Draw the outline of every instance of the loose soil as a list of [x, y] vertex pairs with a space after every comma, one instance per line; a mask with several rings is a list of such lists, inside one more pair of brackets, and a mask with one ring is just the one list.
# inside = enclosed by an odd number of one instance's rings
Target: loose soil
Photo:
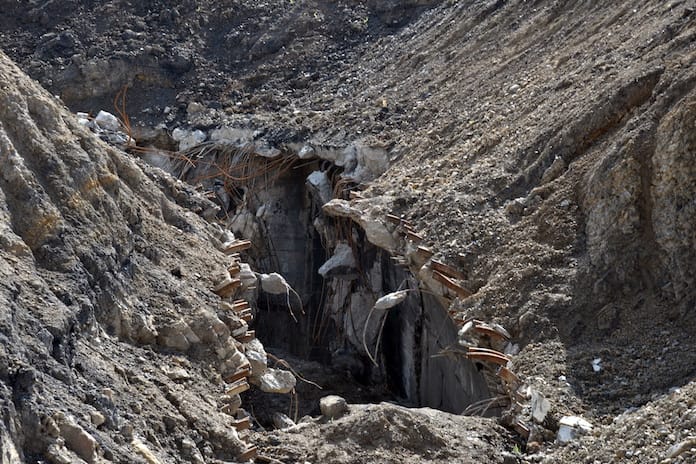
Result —
[[[54, 1], [26, 6], [7, 1], [0, 22], [0, 46], [21, 68], [75, 111], [111, 110], [116, 92], [129, 85], [127, 109], [135, 133], [160, 125], [161, 133], [181, 127], [206, 130], [221, 126], [249, 130], [257, 142], [280, 148], [293, 143], [340, 147], [355, 141], [388, 149], [390, 168], [378, 179], [360, 186], [363, 196], [388, 205], [391, 212], [411, 221], [441, 259], [466, 273], [472, 296], [454, 303], [462, 318], [475, 317], [505, 326], [522, 349], [513, 359], [515, 372], [552, 402], [552, 423], [564, 415], [581, 415], [596, 426], [592, 435], [565, 446], [547, 443], [521, 454], [503, 454], [525, 448], [489, 419], [474, 419], [407, 411], [391, 406], [364, 406], [334, 424], [310, 424], [293, 431], [254, 435], [263, 453], [286, 462], [396, 462], [410, 459], [457, 462], [688, 462], [694, 458], [694, 376], [696, 372], [694, 249], [694, 122], [696, 118], [696, 17], [694, 1], [594, 2], [489, 1], [296, 2], [182, 2], [174, 8], [156, 1]], [[418, 429], [423, 422], [429, 433], [415, 450], [406, 446], [414, 438], [399, 431]], [[451, 430], [474, 430], [472, 449], [461, 445]], [[363, 427], [377, 427], [383, 433], [361, 441]], [[591, 361], [601, 358], [601, 371], [594, 372]], [[344, 433], [353, 441], [342, 443], [335, 438]], [[158, 441], [174, 440], [162, 432]]]

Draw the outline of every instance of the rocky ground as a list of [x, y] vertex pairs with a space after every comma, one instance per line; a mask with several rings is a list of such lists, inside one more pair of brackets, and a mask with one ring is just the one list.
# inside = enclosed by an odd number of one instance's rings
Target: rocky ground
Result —
[[[694, 205], [696, 6], [693, 1], [599, 2], [458, 1], [329, 2], [317, 1], [239, 2], [182, 2], [172, 9], [162, 2], [92, 1], [4, 2], [0, 27], [0, 46], [26, 72], [75, 111], [113, 110], [114, 96], [128, 85], [126, 109], [136, 140], [174, 149], [173, 129], [234, 128], [261, 146], [288, 152], [300, 146], [317, 151], [357, 143], [387, 151], [390, 168], [376, 179], [359, 179], [361, 194], [381, 210], [408, 219], [440, 259], [464, 273], [471, 297], [455, 300], [450, 310], [505, 326], [521, 349], [513, 359], [515, 372], [552, 402], [546, 429], [554, 433], [562, 415], [582, 416], [594, 425], [592, 433], [568, 444], [523, 442], [491, 421], [388, 406], [360, 406], [335, 423], [305, 422], [288, 431], [253, 435], [263, 454], [283, 462], [394, 462], [412, 459], [442, 462], [687, 462], [695, 458], [694, 347]], [[227, 460], [227, 435], [210, 432], [225, 421], [204, 398], [221, 388], [209, 363], [212, 340], [185, 357], [147, 347], [148, 323], [125, 323], [108, 309], [121, 301], [130, 317], [171, 321], [173, 308], [192, 316], [200, 306], [215, 311], [208, 276], [225, 261], [210, 243], [210, 226], [171, 203], [201, 212], [209, 206], [189, 188], [91, 139], [51, 98], [35, 89], [5, 60], [3, 64], [3, 166], [3, 170], [5, 308], [1, 348], [4, 413], [3, 443], [8, 435], [30, 463], [60, 440], [31, 441], [47, 417], [70, 410], [116, 461], [126, 459], [133, 432], [169, 459], [191, 460], [191, 440], [204, 459]], [[58, 178], [67, 174], [81, 186], [100, 178], [96, 195], [64, 186]], [[109, 417], [102, 429], [79, 418], [96, 411]], [[183, 367], [189, 378], [172, 379], [166, 366]], [[156, 411], [164, 409], [178, 420], [162, 421]], [[12, 462], [12, 447], [3, 446], [3, 462]], [[123, 394], [105, 401], [104, 387]], [[454, 430], [470, 430], [465, 443]], [[203, 411], [185, 411], [189, 400]]]

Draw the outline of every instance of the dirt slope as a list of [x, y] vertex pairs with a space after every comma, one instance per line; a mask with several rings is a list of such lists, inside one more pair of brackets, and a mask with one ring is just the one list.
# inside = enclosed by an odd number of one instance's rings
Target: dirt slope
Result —
[[219, 298], [210, 291], [216, 270], [225, 264], [225, 258], [215, 247], [217, 232], [194, 213], [212, 206], [188, 187], [158, 173], [104, 144], [81, 126], [57, 100], [29, 79], [4, 54], [0, 55], [0, 218], [0, 276], [0, 401], [3, 410], [0, 426], [2, 463], [41, 462], [179, 462], [205, 451], [207, 460], [232, 460], [244, 447], [231, 424], [233, 418], [219, 411], [224, 388], [221, 377], [235, 348], [226, 325], [217, 316]]

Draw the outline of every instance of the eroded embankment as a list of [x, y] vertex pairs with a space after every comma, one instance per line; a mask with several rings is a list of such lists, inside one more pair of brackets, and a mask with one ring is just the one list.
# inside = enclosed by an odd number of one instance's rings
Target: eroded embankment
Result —
[[216, 207], [184, 185], [98, 140], [50, 95], [23, 74], [5, 55], [0, 54], [0, 219], [0, 399], [3, 411], [0, 427], [2, 462], [135, 462], [179, 462], [192, 459], [235, 460], [249, 451], [238, 433], [246, 424], [238, 419], [239, 398], [229, 378], [245, 365], [240, 329], [245, 326], [243, 318], [231, 311], [214, 292], [219, 273], [227, 272], [227, 257], [218, 250], [222, 231], [195, 215]]
[[[509, 358], [502, 352], [513, 353], [516, 348], [504, 328], [479, 321], [459, 319], [456, 312], [447, 312], [453, 300], [472, 296], [462, 285], [465, 275], [439, 260], [409, 222], [389, 213], [389, 200], [361, 200], [359, 184], [380, 174], [387, 166], [386, 151], [353, 143], [346, 147], [287, 146], [282, 150], [267, 150], [252, 143], [223, 137], [232, 132], [217, 128], [210, 140], [177, 153], [146, 149], [146, 158], [193, 184], [201, 186], [222, 207], [218, 215], [237, 236], [250, 241], [249, 255], [263, 276], [277, 272], [285, 278], [293, 290], [276, 292], [260, 287], [256, 326], [262, 340], [269, 346], [304, 358], [347, 368], [361, 383], [385, 385], [394, 397], [407, 404], [432, 407], [452, 412], [495, 413], [516, 401], [520, 380], [509, 370]], [[519, 427], [526, 436], [528, 427]]]

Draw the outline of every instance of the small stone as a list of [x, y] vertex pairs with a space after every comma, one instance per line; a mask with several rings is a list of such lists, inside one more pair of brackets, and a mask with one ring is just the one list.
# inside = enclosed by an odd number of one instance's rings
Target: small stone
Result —
[[691, 438], [686, 440], [679, 443], [673, 445], [668, 449], [667, 454], [667, 458], [673, 459], [690, 450], [691, 448], [696, 447], [696, 438]]
[[274, 425], [278, 429], [285, 429], [293, 426], [296, 424], [288, 416], [280, 412], [274, 412], [272, 416]]
[[538, 423], [543, 423], [550, 408], [550, 402], [538, 391], [533, 389], [531, 392], [531, 400], [532, 416], [534, 420]]
[[189, 114], [193, 114], [202, 112], [205, 108], [201, 103], [197, 102], [193, 101], [195, 102], [190, 102], [187, 106], [187, 111]]
[[335, 277], [347, 280], [351, 280], [357, 277], [356, 262], [352, 248], [345, 242], [342, 241], [337, 243], [332, 256], [319, 268], [318, 273], [325, 278]]
[[162, 370], [163, 370], [166, 376], [172, 380], [177, 381], [181, 381], [190, 380], [191, 376], [186, 369], [178, 366], [172, 367], [163, 366]]
[[329, 395], [320, 399], [320, 409], [323, 416], [329, 419], [337, 419], [348, 413], [349, 410], [348, 405], [345, 399], [337, 395]]
[[191, 462], [195, 464], [205, 464], [205, 460], [197, 447], [195, 442], [189, 438], [184, 438], [181, 442], [182, 455]]
[[105, 419], [104, 415], [100, 412], [96, 411], [92, 411], [91, 413], [90, 411], [90, 419], [96, 428], [105, 423]]
[[103, 390], [102, 388], [102, 393], [109, 401], [113, 403], [114, 399], [114, 393], [112, 389], [108, 388], [104, 388]]
[[537, 441], [532, 441], [526, 444], [526, 451], [531, 454], [538, 453], [541, 449], [541, 444]]
[[557, 178], [567, 169], [567, 165], [562, 157], [557, 156], [552, 163], [546, 170], [543, 174], [540, 184], [542, 185], [547, 183]]
[[602, 359], [600, 358], [594, 358], [591, 364], [593, 371], [596, 372], [596, 373], [601, 371], [602, 369]]
[[315, 157], [316, 156], [316, 152], [314, 148], [310, 145], [305, 145], [300, 149], [298, 153], [298, 157], [301, 159], [310, 159]]
[[190, 131], [185, 129], [177, 128], [172, 131], [172, 137], [175, 141], [179, 142], [179, 150], [185, 150], [201, 143], [205, 141], [207, 137], [203, 131], [199, 130]]
[[507, 214], [511, 216], [520, 216], [523, 212], [526, 205], [524, 198], [519, 198], [509, 201], [505, 208]]
[[94, 121], [99, 127], [104, 130], [115, 131], [120, 131], [120, 124], [117, 118], [112, 114], [108, 112], [101, 110], [97, 115]]
[[67, 447], [76, 453], [76, 454], [89, 463], [95, 462], [97, 457], [96, 448], [97, 450], [97, 443], [95, 439], [78, 424], [72, 416], [59, 415], [55, 417], [59, 427], [61, 435], [65, 440]]
[[277, 369], [271, 369], [266, 370], [259, 378], [259, 385], [262, 391], [269, 393], [273, 393], [286, 394], [291, 392], [295, 388], [296, 382], [296, 378], [291, 372]]
[[501, 452], [501, 456], [503, 459], [503, 464], [517, 464], [520, 462], [517, 456], [513, 453], [505, 451]]

